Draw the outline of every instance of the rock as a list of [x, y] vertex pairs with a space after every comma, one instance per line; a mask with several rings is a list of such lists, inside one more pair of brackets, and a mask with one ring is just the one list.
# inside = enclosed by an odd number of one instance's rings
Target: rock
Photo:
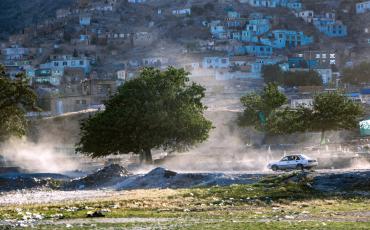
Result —
[[172, 171], [159, 167], [151, 171], [146, 175], [151, 176], [162, 176], [166, 178], [170, 178], [176, 176], [177, 174], [176, 172]]
[[89, 218], [96, 218], [105, 217], [105, 216], [101, 210], [99, 210], [97, 211], [92, 212], [92, 211], [87, 212], [87, 213], [86, 217]]
[[66, 183], [64, 187], [67, 189], [84, 189], [100, 187], [108, 184], [127, 176], [131, 175], [126, 168], [123, 167], [117, 164], [112, 164], [99, 170], [98, 171], [83, 178], [73, 180], [68, 183]]

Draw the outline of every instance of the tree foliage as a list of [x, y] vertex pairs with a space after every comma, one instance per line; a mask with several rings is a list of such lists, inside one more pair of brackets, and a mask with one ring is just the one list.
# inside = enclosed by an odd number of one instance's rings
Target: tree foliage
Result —
[[314, 98], [312, 108], [304, 107], [300, 107], [295, 110], [286, 110], [275, 113], [268, 131], [277, 134], [289, 134], [297, 132], [322, 132], [322, 144], [325, 137], [325, 132], [329, 131], [346, 130], [350, 130], [356, 128], [360, 119], [363, 114], [363, 109], [361, 105], [350, 100], [342, 94], [337, 92], [327, 92], [316, 95]]
[[280, 65], [267, 65], [263, 67], [262, 72], [262, 76], [266, 84], [267, 83], [274, 83], [285, 86], [289, 87], [300, 86], [319, 86], [323, 84], [322, 79], [319, 74], [315, 71], [312, 70], [308, 71], [284, 71], [278, 66]]
[[330, 92], [328, 93], [324, 93], [317, 95], [314, 99], [313, 107], [310, 114], [308, 118], [310, 122], [308, 122], [307, 130], [312, 131], [318, 131], [322, 132], [322, 138], [323, 140], [326, 131], [333, 130], [348, 130], [356, 128], [358, 124], [360, 118], [363, 114], [363, 109], [361, 105], [354, 102], [350, 100], [343, 95], [339, 93], [335, 92]]
[[33, 110], [37, 109], [35, 105], [36, 101], [36, 96], [32, 89], [31, 89], [25, 76], [22, 74], [17, 75], [14, 80], [13, 80], [6, 76], [4, 67], [0, 66], [0, 141], [3, 141], [13, 135], [17, 136], [21, 136], [25, 134], [27, 125], [27, 121], [25, 117], [25, 113], [29, 110]]
[[326, 131], [349, 130], [356, 128], [360, 119], [363, 114], [363, 109], [361, 105], [350, 100], [342, 94], [337, 92], [327, 92], [319, 94], [314, 97], [312, 108], [303, 106], [296, 109], [284, 108], [282, 106], [287, 100], [284, 94], [280, 92], [275, 84], [271, 83], [264, 88], [261, 94], [250, 93], [240, 99], [245, 109], [243, 113], [239, 118], [239, 124], [242, 126], [251, 126], [270, 135], [283, 134], [290, 134], [298, 132], [322, 132], [322, 141], [324, 140]]
[[201, 101], [204, 97], [205, 89], [198, 84], [189, 82], [188, 73], [181, 69], [170, 68], [164, 72], [151, 68], [144, 69], [141, 73], [139, 77], [129, 81], [119, 88], [118, 93], [106, 102], [106, 110], [98, 113], [94, 116], [84, 121], [81, 126], [81, 139], [76, 150], [93, 157], [100, 157], [112, 154], [123, 154], [132, 153], [141, 154], [145, 161], [151, 162], [151, 149], [164, 149], [170, 151], [184, 150], [191, 146], [204, 141], [208, 138], [208, 134], [213, 125], [203, 115], [205, 108]]
[[278, 85], [270, 83], [265, 86], [263, 90], [260, 94], [254, 93], [250, 93], [246, 95], [241, 98], [241, 102], [245, 109], [243, 113], [239, 118], [239, 124], [242, 126], [252, 126], [256, 129], [262, 131], [268, 131], [272, 118], [279, 108], [287, 102], [286, 96], [278, 90]]
[[345, 83], [349, 83], [355, 85], [360, 85], [363, 83], [369, 83], [370, 81], [370, 63], [362, 62], [364, 63], [362, 63], [358, 65], [353, 68], [347, 68], [343, 70], [343, 74], [342, 81]]

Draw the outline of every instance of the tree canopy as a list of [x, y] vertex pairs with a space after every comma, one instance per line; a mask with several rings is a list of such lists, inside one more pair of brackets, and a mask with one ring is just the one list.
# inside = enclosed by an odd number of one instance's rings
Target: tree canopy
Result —
[[290, 134], [298, 132], [322, 132], [321, 143], [325, 138], [325, 131], [350, 130], [356, 128], [360, 119], [363, 114], [363, 109], [361, 105], [350, 100], [344, 95], [338, 92], [326, 92], [318, 94], [314, 97], [312, 107], [302, 106], [295, 109], [281, 107], [286, 102], [286, 98], [284, 94], [280, 92], [275, 84], [269, 83], [260, 94], [250, 93], [240, 99], [245, 109], [243, 113], [239, 118], [240, 125], [245, 126], [250, 126], [254, 127], [258, 130], [272, 135], [281, 134]]
[[343, 70], [343, 74], [342, 81], [345, 83], [349, 83], [355, 85], [359, 85], [363, 83], [369, 83], [370, 81], [370, 63], [362, 62], [364, 63], [362, 63], [358, 65], [353, 68], [347, 68]]
[[36, 101], [36, 95], [30, 87], [26, 78], [23, 73], [16, 76], [14, 80], [13, 80], [6, 76], [4, 67], [0, 66], [0, 141], [4, 141], [11, 136], [21, 136], [26, 133], [27, 121], [25, 117], [25, 113], [29, 110], [33, 110], [37, 109], [35, 105]]
[[274, 83], [270, 83], [266, 85], [261, 93], [254, 93], [256, 92], [249, 93], [241, 98], [241, 102], [245, 109], [239, 117], [239, 124], [242, 126], [252, 126], [256, 129], [260, 131], [264, 131], [268, 132], [268, 129], [270, 126], [271, 119], [278, 110], [283, 105], [287, 102], [286, 96], [278, 90], [278, 86]]
[[170, 151], [185, 150], [191, 146], [206, 140], [212, 127], [212, 123], [204, 117], [203, 113], [206, 108], [201, 101], [205, 95], [205, 88], [195, 83], [190, 83], [187, 72], [182, 69], [176, 69], [171, 67], [165, 71], [149, 68], [144, 69], [137, 78], [127, 82], [118, 89], [118, 93], [105, 103], [106, 109], [92, 117], [82, 122], [81, 129], [81, 139], [77, 146], [77, 151], [95, 157], [101, 157], [113, 154], [122, 154], [133, 153], [140, 154], [146, 162], [152, 162], [151, 149], [162, 149]]
[[323, 84], [322, 79], [319, 74], [315, 71], [312, 70], [308, 71], [284, 71], [278, 66], [280, 65], [265, 65], [262, 70], [262, 76], [266, 84], [267, 83], [274, 83], [285, 86], [289, 87], [300, 86], [319, 86]]
[[322, 143], [324, 140], [326, 131], [334, 130], [349, 130], [358, 127], [358, 123], [360, 118], [363, 114], [363, 109], [361, 105], [354, 102], [350, 100], [344, 95], [337, 92], [328, 92], [326, 93], [322, 93], [315, 96], [312, 109], [308, 111], [308, 116], [304, 119], [308, 119], [306, 130], [311, 131], [318, 131], [322, 133]]

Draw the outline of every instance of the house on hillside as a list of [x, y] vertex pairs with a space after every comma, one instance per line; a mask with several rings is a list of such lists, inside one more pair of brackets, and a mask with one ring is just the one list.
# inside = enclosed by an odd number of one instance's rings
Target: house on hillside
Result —
[[314, 18], [313, 23], [316, 28], [321, 32], [325, 34], [326, 36], [331, 37], [344, 37], [348, 35], [347, 30], [347, 26], [342, 23], [341, 21], [330, 18]]
[[128, 0], [128, 3], [136, 3], [134, 4], [139, 3], [144, 3], [147, 1], [145, 0]]
[[269, 46], [261, 45], [249, 45], [245, 46], [240, 46], [234, 47], [233, 52], [232, 50], [231, 54], [236, 55], [247, 55], [259, 57], [271, 57], [273, 53], [273, 48]]
[[80, 26], [89, 26], [91, 23], [91, 16], [89, 15], [81, 15], [79, 18], [79, 22]]
[[370, 1], [364, 1], [366, 2], [357, 3], [356, 6], [356, 13], [359, 14], [365, 13], [370, 10]]
[[230, 66], [230, 61], [229, 57], [204, 57], [202, 63], [202, 67], [205, 68], [229, 68]]
[[257, 43], [259, 39], [259, 36], [264, 34], [268, 32], [269, 31], [271, 27], [270, 22], [268, 19], [264, 18], [256, 18], [254, 19], [250, 19], [247, 23], [244, 30], [241, 31], [241, 35], [240, 40], [244, 42], [248, 42]]
[[64, 69], [69, 68], [79, 68], [83, 69], [84, 73], [87, 74], [89, 73], [91, 68], [90, 61], [87, 57], [74, 57], [71, 55], [52, 55], [49, 62], [40, 65], [40, 68], [45, 68], [66, 70]]
[[306, 11], [301, 11], [298, 13], [296, 13], [296, 16], [301, 18], [307, 23], [312, 23], [314, 18], [314, 11], [310, 10], [304, 10]]
[[296, 48], [309, 45], [313, 43], [313, 38], [314, 37], [305, 35], [304, 33], [300, 31], [282, 30], [273, 30], [271, 34], [267, 37], [261, 38], [260, 41], [263, 45], [271, 46], [271, 47], [279, 49], [288, 48]]
[[255, 7], [260, 7], [275, 8], [279, 6], [280, 2], [280, 0], [238, 0], [242, 3], [248, 3], [252, 6]]
[[49, 84], [55, 86], [59, 86], [61, 82], [62, 74], [59, 74], [63, 72], [61, 71], [50, 69], [36, 69], [35, 72], [33, 79], [32, 77], [32, 82], [35, 84]]
[[13, 45], [12, 47], [6, 48], [2, 50], [2, 54], [5, 60], [21, 60], [27, 58], [28, 54], [29, 56], [30, 50], [27, 48], [25, 48], [18, 45]]
[[226, 39], [230, 36], [227, 35], [229, 34], [226, 29], [225, 26], [224, 26], [220, 24], [212, 24], [210, 27], [210, 31], [213, 37], [213, 38], [218, 39]]
[[172, 10], [172, 15], [178, 16], [191, 15], [191, 9], [189, 8], [185, 8], [181, 9], [178, 9]]
[[242, 28], [245, 24], [247, 19], [241, 18], [240, 13], [239, 13], [235, 11], [232, 10], [227, 12], [227, 14], [228, 14], [225, 20], [225, 24], [227, 28], [232, 29], [238, 29]]

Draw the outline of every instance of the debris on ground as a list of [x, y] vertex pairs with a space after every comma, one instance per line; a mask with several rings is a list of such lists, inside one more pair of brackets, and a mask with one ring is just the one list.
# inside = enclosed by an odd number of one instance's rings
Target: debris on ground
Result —
[[317, 175], [314, 175], [314, 179], [313, 188], [314, 188], [320, 191], [327, 192], [354, 192], [358, 191], [365, 192], [370, 192], [370, 171], [354, 171], [350, 172], [343, 172], [321, 173], [317, 173]]
[[221, 173], [179, 173], [159, 167], [154, 169], [148, 173], [143, 175], [137, 175], [126, 178], [122, 181], [118, 183], [115, 187], [120, 190], [129, 189], [137, 189], [160, 188], [187, 188], [201, 186], [214, 186], [216, 185], [225, 186], [233, 184], [249, 184], [257, 182], [260, 178], [260, 176], [250, 174], [248, 175], [228, 175]]
[[96, 210], [98, 211], [91, 211], [87, 212], [86, 217], [89, 218], [96, 218], [105, 217], [105, 214], [100, 210]]
[[122, 178], [125, 178], [131, 175], [127, 169], [117, 164], [112, 164], [99, 170], [98, 171], [87, 176], [82, 178], [75, 179], [67, 183], [62, 187], [65, 189], [77, 189], [79, 190], [95, 188], [112, 185], [118, 181], [122, 180]]

